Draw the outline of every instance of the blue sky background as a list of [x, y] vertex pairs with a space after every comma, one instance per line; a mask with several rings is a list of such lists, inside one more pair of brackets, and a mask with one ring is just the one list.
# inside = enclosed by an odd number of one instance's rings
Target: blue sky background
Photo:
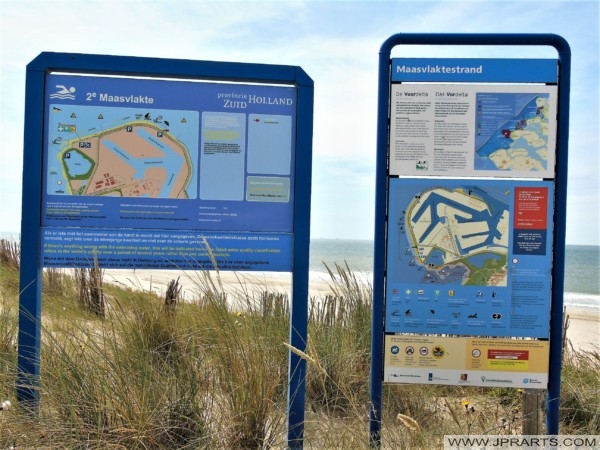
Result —
[[[312, 238], [372, 239], [374, 218], [377, 70], [379, 47], [389, 36], [398, 33], [554, 33], [563, 36], [571, 45], [572, 65], [569, 160], [567, 243], [600, 245], [599, 140], [599, 1], [367, 1], [229, 1], [73, 0], [61, 1], [0, 0], [0, 208], [0, 232], [20, 232], [25, 69], [28, 63], [43, 51], [103, 54], [293, 65], [301, 66], [315, 82], [315, 100], [313, 150]], [[395, 49], [392, 56], [423, 57], [557, 57], [554, 48], [460, 48], [411, 46]]]

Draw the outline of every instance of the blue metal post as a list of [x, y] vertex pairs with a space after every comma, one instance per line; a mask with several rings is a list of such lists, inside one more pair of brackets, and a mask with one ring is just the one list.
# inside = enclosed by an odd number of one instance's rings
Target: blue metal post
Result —
[[43, 110], [41, 105], [44, 89], [44, 71], [29, 64], [26, 74], [26, 98], [25, 121], [27, 128], [24, 137], [21, 231], [19, 327], [18, 338], [18, 368], [16, 392], [17, 399], [21, 405], [35, 411], [39, 405], [40, 365], [42, 272], [39, 257], [42, 172]]
[[558, 435], [560, 419], [560, 397], [562, 358], [563, 304], [565, 248], [567, 197], [568, 156], [569, 113], [570, 101], [570, 80], [571, 52], [568, 43], [562, 38], [558, 36], [553, 36], [553, 45], [559, 53], [558, 113], [557, 143], [555, 205], [554, 223], [555, 229], [553, 247], [552, 294], [550, 325], [550, 347], [549, 378], [547, 396], [546, 422], [548, 435]]
[[382, 47], [379, 58], [379, 77], [377, 114], [378, 118], [377, 129], [376, 186], [375, 211], [374, 256], [374, 272], [372, 308], [372, 328], [370, 390], [371, 394], [370, 415], [370, 446], [379, 448], [381, 437], [382, 403], [382, 385], [384, 316], [383, 306], [385, 277], [387, 202], [387, 161], [389, 94], [390, 88], [390, 63], [389, 58], [391, 49]]
[[[310, 212], [312, 164], [312, 147], [314, 88], [312, 80], [304, 75], [298, 82], [298, 93], [296, 162], [294, 220], [293, 266], [292, 283], [292, 302], [290, 314], [290, 345], [305, 352], [308, 332], [307, 328], [308, 316], [309, 276]], [[290, 350], [289, 355], [288, 393], [288, 447], [292, 449], [303, 449], [306, 378], [306, 361]]]

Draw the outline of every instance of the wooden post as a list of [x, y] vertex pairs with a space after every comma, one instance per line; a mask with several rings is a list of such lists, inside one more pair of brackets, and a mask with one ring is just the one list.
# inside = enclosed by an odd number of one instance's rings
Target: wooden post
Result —
[[532, 389], [524, 389], [523, 396], [523, 408], [522, 431], [522, 435], [541, 435], [541, 427], [543, 415], [543, 391]]

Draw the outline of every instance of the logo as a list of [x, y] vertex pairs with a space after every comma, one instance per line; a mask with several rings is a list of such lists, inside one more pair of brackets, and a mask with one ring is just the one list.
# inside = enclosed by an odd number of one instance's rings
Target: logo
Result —
[[75, 96], [74, 94], [76, 90], [76, 88], [72, 86], [68, 88], [63, 85], [56, 85], [57, 91], [49, 96], [52, 99], [59, 99], [63, 100], [67, 99], [71, 100], [75, 100]]
[[435, 346], [432, 351], [433, 356], [438, 359], [442, 358], [445, 354], [445, 349], [441, 346]]
[[398, 346], [392, 346], [391, 349], [391, 353], [395, 355], [399, 353], [400, 350]]
[[488, 378], [484, 376], [481, 376], [481, 379], [482, 383], [487, 383], [485, 382], [494, 383], [498, 383], [511, 384], [514, 382], [510, 379], [494, 378]]

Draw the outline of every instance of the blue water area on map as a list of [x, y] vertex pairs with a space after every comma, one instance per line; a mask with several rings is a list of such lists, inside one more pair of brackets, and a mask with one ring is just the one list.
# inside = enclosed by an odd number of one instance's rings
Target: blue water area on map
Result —
[[86, 159], [83, 155], [75, 151], [71, 151], [64, 154], [64, 162], [66, 166], [69, 173], [70, 177], [75, 177], [83, 175], [87, 173], [91, 169], [92, 165], [90, 161]]
[[426, 262], [426, 264], [430, 265], [430, 264], [435, 266], [443, 264], [445, 259], [445, 253], [439, 250], [433, 250], [428, 256]]

